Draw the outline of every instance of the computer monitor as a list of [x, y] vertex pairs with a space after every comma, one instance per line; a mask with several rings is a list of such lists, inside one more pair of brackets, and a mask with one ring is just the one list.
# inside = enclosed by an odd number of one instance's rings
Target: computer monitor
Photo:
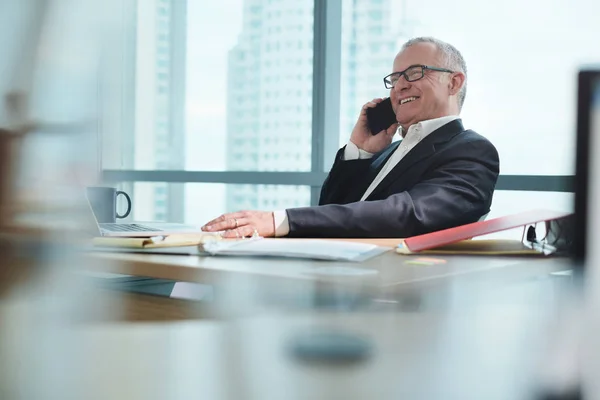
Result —
[[596, 238], [600, 238], [600, 88], [600, 66], [581, 70], [578, 77], [577, 128], [575, 196], [575, 228], [573, 250], [573, 254], [575, 261], [575, 268], [581, 270], [584, 266], [590, 255], [592, 241]]

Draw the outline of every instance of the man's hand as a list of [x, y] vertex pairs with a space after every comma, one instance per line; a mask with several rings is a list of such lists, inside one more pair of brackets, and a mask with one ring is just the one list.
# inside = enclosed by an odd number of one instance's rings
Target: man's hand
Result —
[[376, 153], [382, 150], [392, 142], [392, 139], [398, 128], [398, 124], [394, 124], [384, 131], [379, 132], [375, 135], [370, 131], [367, 120], [367, 109], [375, 107], [379, 103], [385, 99], [377, 98], [365, 104], [362, 108], [361, 112], [353, 130], [351, 136], [350, 141], [354, 143], [358, 148], [371, 153]]
[[233, 213], [224, 214], [210, 221], [203, 226], [201, 230], [209, 232], [225, 231], [223, 235], [224, 238], [237, 238], [248, 237], [257, 234], [263, 237], [271, 237], [275, 236], [274, 216], [273, 212], [255, 211], [241, 211]]

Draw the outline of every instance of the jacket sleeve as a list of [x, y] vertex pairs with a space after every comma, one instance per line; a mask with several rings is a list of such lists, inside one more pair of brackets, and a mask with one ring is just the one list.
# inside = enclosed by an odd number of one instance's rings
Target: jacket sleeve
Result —
[[346, 203], [345, 199], [355, 191], [362, 188], [368, 177], [372, 159], [343, 160], [345, 146], [337, 152], [334, 163], [322, 187], [319, 200], [319, 205], [337, 203]]
[[290, 227], [290, 236], [295, 237], [408, 237], [477, 221], [482, 216], [488, 212], [499, 173], [499, 160], [497, 151], [489, 141], [481, 140], [462, 144], [456, 155], [445, 157], [444, 161], [432, 167], [420, 182], [407, 191], [394, 194], [383, 200], [357, 202], [346, 204], [333, 204], [287, 210]]

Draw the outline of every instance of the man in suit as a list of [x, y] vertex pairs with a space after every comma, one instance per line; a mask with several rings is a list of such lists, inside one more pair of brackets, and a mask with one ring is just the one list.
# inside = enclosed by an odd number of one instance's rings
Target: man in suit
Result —
[[[255, 211], [244, 211], [225, 214], [209, 222], [202, 229], [206, 231], [225, 231], [224, 237], [242, 237], [257, 233], [262, 236], [319, 237], [408, 237], [475, 222], [488, 213], [499, 172], [499, 158], [496, 149], [486, 138], [471, 130], [465, 130], [459, 115], [466, 96], [467, 67], [460, 52], [451, 45], [433, 38], [416, 38], [405, 43], [393, 62], [393, 72], [384, 79], [398, 123], [380, 132], [370, 132], [367, 121], [367, 109], [374, 107], [384, 99], [375, 99], [364, 105], [347, 145], [338, 151], [334, 164], [322, 188], [319, 206], [271, 212]], [[403, 140], [391, 143], [399, 126]]]

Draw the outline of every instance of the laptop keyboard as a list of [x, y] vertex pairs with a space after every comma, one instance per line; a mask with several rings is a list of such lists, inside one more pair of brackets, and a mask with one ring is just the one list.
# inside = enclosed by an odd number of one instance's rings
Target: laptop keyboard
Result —
[[107, 223], [103, 223], [99, 225], [102, 229], [111, 232], [142, 232], [157, 231], [161, 231], [161, 229], [146, 226], [137, 224], [125, 224]]

